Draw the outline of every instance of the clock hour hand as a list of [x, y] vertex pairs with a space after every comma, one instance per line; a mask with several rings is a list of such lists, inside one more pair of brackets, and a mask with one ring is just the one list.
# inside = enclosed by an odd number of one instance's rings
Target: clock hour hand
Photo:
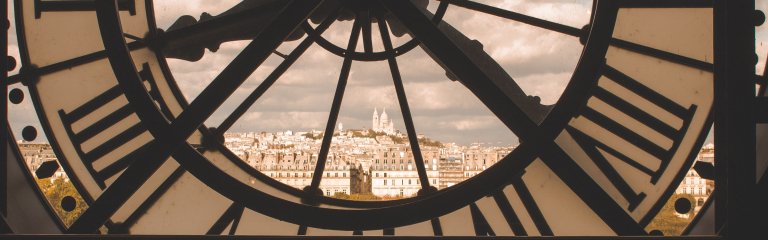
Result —
[[[279, 0], [243, 0], [232, 8], [218, 15], [214, 16], [206, 12], [202, 13], [199, 19], [186, 15], [180, 17], [163, 33], [158, 36], [159, 47], [166, 57], [192, 61], [197, 61], [203, 57], [206, 48], [215, 53], [221, 44], [225, 42], [252, 39], [262, 32], [271, 21], [278, 15], [288, 2]], [[305, 32], [298, 30], [289, 36], [287, 40], [296, 40], [302, 37]]]
[[[164, 32], [154, 39], [155, 45], [164, 53], [165, 57], [174, 58], [190, 61], [197, 61], [203, 57], [206, 48], [215, 53], [221, 44], [228, 41], [249, 40], [257, 36], [286, 5], [288, 1], [280, 0], [243, 0], [230, 9], [216, 16], [203, 12], [198, 20], [194, 16], [185, 15], [180, 17]], [[309, 19], [313, 22], [318, 24], [339, 8], [340, 0], [327, 0], [315, 9]], [[356, 8], [343, 8], [337, 15], [337, 20], [343, 21], [356, 19]], [[297, 40], [303, 37], [305, 32], [299, 27], [285, 41]], [[428, 0], [414, 0], [420, 8], [426, 9]], [[400, 26], [396, 26], [393, 34], [400, 36], [405, 33]], [[392, 25], [399, 25], [399, 23], [392, 23]]]

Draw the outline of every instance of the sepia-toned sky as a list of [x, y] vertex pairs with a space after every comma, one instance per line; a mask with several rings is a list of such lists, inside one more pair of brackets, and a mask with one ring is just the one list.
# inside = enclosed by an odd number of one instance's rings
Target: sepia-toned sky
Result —
[[[518, 83], [528, 95], [540, 96], [546, 105], [556, 102], [568, 81], [578, 59], [582, 46], [576, 38], [457, 7], [450, 7], [445, 17], [446, 21], [469, 37], [482, 43], [484, 48]], [[397, 58], [417, 132], [438, 140], [465, 144], [480, 142], [496, 145], [517, 144], [515, 136], [470, 92], [458, 82], [449, 80], [445, 75], [445, 71], [419, 47]], [[249, 111], [231, 130], [235, 131], [324, 130], [343, 59], [315, 45], [308, 50]], [[345, 129], [370, 128], [373, 110], [385, 108], [397, 129], [406, 132], [387, 61], [374, 62], [354, 62], [339, 118]], [[170, 59], [169, 63], [182, 90], [189, 99], [197, 95], [248, 42], [242, 41], [223, 44], [216, 53], [207, 52], [204, 58], [197, 62]], [[572, 0], [568, 1], [481, 1], [487, 4], [580, 28], [589, 21], [591, 1]], [[170, 26], [179, 15], [187, 14], [197, 18], [203, 10], [216, 16], [240, 1], [232, 0], [220, 2], [200, 1], [156, 1], [159, 27]], [[214, 127], [283, 60], [274, 54], [207, 123]], [[337, 22], [323, 35], [330, 41], [342, 47], [346, 47], [352, 25], [350, 21]], [[374, 50], [383, 50], [379, 33], [373, 34]], [[287, 55], [296, 44], [297, 41], [284, 44], [279, 51]], [[406, 42], [410, 37], [395, 38], [395, 44]], [[438, 4], [432, 0], [428, 9], [434, 10]], [[189, 7], [178, 7], [186, 3]], [[360, 41], [358, 49], [363, 49]]]
[[[582, 46], [576, 38], [453, 6], [448, 8], [444, 21], [461, 31], [468, 37], [483, 43], [483, 49], [493, 57], [523, 89], [527, 95], [540, 96], [543, 104], [552, 104], [556, 102], [569, 80], [578, 60]], [[417, 131], [437, 140], [465, 144], [477, 142], [493, 145], [517, 144], [517, 138], [471, 93], [459, 83], [448, 79], [444, 70], [418, 47], [397, 58]], [[235, 132], [256, 131], [302, 131], [324, 130], [343, 59], [314, 44], [230, 130]], [[353, 62], [339, 118], [345, 129], [370, 128], [373, 109], [377, 107], [380, 113], [384, 107], [398, 130], [406, 132], [387, 63], [381, 62]], [[172, 59], [168, 61], [178, 84], [188, 101], [194, 99], [227, 64], [247, 45], [248, 41], [222, 43], [217, 53], [207, 52], [201, 60], [194, 62]], [[477, 2], [580, 28], [588, 22], [592, 0], [481, 0]], [[198, 19], [202, 11], [216, 16], [242, 0], [155, 0], [155, 8], [159, 28], [167, 29], [180, 15], [190, 15]], [[283, 59], [273, 54], [207, 122], [207, 126], [217, 126]], [[30, 105], [12, 105], [10, 119], [14, 132], [20, 140], [20, 129], [27, 124], [39, 126]], [[343, 48], [348, 40], [352, 21], [337, 21], [323, 36]], [[758, 34], [756, 45], [760, 59], [756, 72], [762, 74], [766, 59], [768, 32], [765, 25], [756, 28]], [[9, 37], [9, 54], [19, 58], [13, 27]], [[299, 41], [285, 42], [277, 51], [287, 55]], [[374, 50], [382, 50], [381, 40], [374, 30]], [[759, 0], [757, 9], [768, 11], [768, 0]], [[411, 38], [407, 35], [393, 39], [396, 45], [404, 43]], [[429, 10], [436, 9], [437, 1], [430, 1]]]

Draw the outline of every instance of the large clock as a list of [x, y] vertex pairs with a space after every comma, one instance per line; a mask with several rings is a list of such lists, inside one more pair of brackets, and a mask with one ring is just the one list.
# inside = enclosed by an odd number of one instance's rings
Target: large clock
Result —
[[[150, 234], [311, 235], [518, 235], [646, 235], [645, 228], [683, 179], [710, 128], [713, 99], [713, 22], [711, 1], [594, 1], [590, 23], [581, 29], [473, 1], [342, 0], [244, 1], [235, 12], [164, 30], [157, 29], [152, 1], [138, 0], [94, 1], [16, 0], [15, 9], [21, 57], [21, 72], [13, 78], [27, 86], [43, 129], [61, 164], [90, 207], [65, 233], [94, 233], [104, 226], [111, 233]], [[210, 128], [202, 123], [285, 41], [299, 41], [295, 47], [242, 105], [246, 110], [314, 43], [343, 60], [325, 132], [334, 132], [351, 65], [362, 60], [387, 62], [413, 152], [421, 189], [416, 197], [390, 201], [351, 201], [325, 197], [318, 185], [323, 178], [332, 134], [324, 135], [311, 184], [302, 190], [289, 187], [248, 166], [221, 143], [221, 136], [244, 112], [239, 108], [220, 126]], [[429, 179], [416, 137], [416, 133], [398, 65], [401, 54], [421, 47], [458, 83], [473, 93], [522, 143], [498, 163], [462, 183], [438, 190]], [[469, 10], [563, 34], [584, 45], [579, 61], [564, 92], [554, 106], [544, 106], [524, 92], [494, 59], [442, 18], [451, 9]], [[190, 103], [185, 100], [166, 62], [166, 56], [196, 61], [205, 47], [239, 38], [253, 39]], [[342, 20], [354, 20], [347, 45], [341, 47], [322, 37], [323, 31]], [[399, 46], [393, 44], [389, 33], [410, 35], [414, 39]], [[376, 40], [383, 41], [384, 50], [376, 52], [369, 45]], [[425, 4], [439, 6], [430, 12]], [[356, 49], [360, 38], [364, 49]]]

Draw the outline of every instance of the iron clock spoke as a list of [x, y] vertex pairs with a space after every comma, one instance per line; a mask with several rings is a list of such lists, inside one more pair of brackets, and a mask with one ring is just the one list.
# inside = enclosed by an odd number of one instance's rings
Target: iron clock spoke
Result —
[[[12, 76], [8, 77], [7, 85], [10, 85], [27, 81], [29, 81], [36, 78], [36, 76], [44, 75], [72, 68], [97, 61], [108, 57], [106, 51], [102, 50], [59, 62], [38, 68], [26, 69], [22, 69], [20, 73]], [[137, 50], [146, 47], [145, 43], [136, 41], [127, 43], [129, 50]]]
[[623, 8], [713, 8], [713, 0], [646, 0], [642, 1], [626, 0], [620, 0], [616, 3]]
[[462, 0], [442, 0], [442, 2], [446, 2], [453, 5], [499, 17], [508, 19], [527, 24], [533, 26], [550, 30], [572, 36], [579, 37], [584, 33], [581, 29], [558, 23], [507, 10], [472, 1]]
[[[339, 79], [332, 104], [329, 116], [324, 133], [319, 154], [311, 184], [309, 187], [308, 192], [311, 194], [318, 190], [321, 181], [335, 128], [341, 106], [342, 101], [351, 69], [352, 61], [351, 55], [344, 58]], [[348, 53], [354, 52], [358, 41], [362, 26], [361, 20], [357, 19], [354, 24], [349, 40], [347, 48]]]
[[372, 28], [371, 24], [372, 24], [370, 11], [363, 11], [358, 14], [362, 15], [358, 18], [362, 21], [362, 33], [364, 49], [365, 53], [372, 53], [373, 51], [372, 38]]
[[[585, 37], [589, 33], [584, 30], [566, 25], [534, 17], [508, 10], [502, 9], [472, 1], [456, 0], [443, 0], [454, 5], [499, 17], [508, 19], [545, 29], [580, 38]], [[631, 42], [613, 37], [610, 44], [616, 47], [638, 53], [655, 57], [687, 66], [707, 71], [713, 71], [713, 64], [677, 54]], [[707, 0], [696, 0], [692, 1], [623, 1], [619, 4], [623, 7], [644, 7], [642, 8], [655, 7], [671, 8], [680, 7], [711, 7], [711, 1]]]
[[[408, 1], [395, 0], [391, 1], [380, 1], [382, 5], [389, 9], [411, 32], [442, 64], [461, 80], [464, 85], [471, 91], [511, 130], [522, 140], [532, 136], [538, 127], [522, 107], [529, 107], [532, 112], [534, 107], [521, 90], [509, 95], [502, 91], [485, 71], [479, 67], [447, 36], [430, 21], [421, 11]], [[514, 83], [506, 83], [514, 85], [518, 86]]]
[[[408, 137], [412, 150], [416, 167], [421, 185], [422, 189], [429, 189], [430, 185], [417, 137], [410, 109], [403, 84], [397, 61], [393, 55], [390, 55], [387, 60], [389, 65], [399, 104], [403, 117]], [[388, 27], [385, 21], [379, 21], [378, 24], [382, 39], [385, 51], [391, 51], [393, 48], [389, 33]]]
[[[313, 43], [314, 41], [311, 37], [307, 37], [298, 45], [272, 73], [233, 111], [217, 128], [218, 134], [222, 134], [230, 129], [238, 119], [244, 115], [251, 106], [283, 75]], [[337, 10], [335, 13], [326, 18], [315, 30], [320, 34], [329, 28], [332, 23], [336, 20]]]

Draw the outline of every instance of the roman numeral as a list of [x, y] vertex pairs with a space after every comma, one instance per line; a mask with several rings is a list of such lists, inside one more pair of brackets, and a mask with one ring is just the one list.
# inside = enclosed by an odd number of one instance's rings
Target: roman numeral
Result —
[[138, 208], [135, 209], [126, 220], [122, 223], [122, 227], [126, 229], [130, 229], [138, 220], [141, 217], [146, 213], [148, 209], [158, 201], [181, 177], [186, 171], [182, 167], [178, 166], [163, 182], [163, 183], [156, 187], [150, 196], [141, 203]]
[[482, 213], [476, 203], [470, 204], [470, 209], [472, 217], [476, 235], [479, 236], [496, 236], [493, 230], [488, 222], [486, 218]]
[[[672, 142], [672, 146], [667, 148], [661, 146], [646, 133], [635, 132], [626, 126], [626, 119], [620, 120], [611, 118], [607, 108], [598, 108], [587, 106], [580, 112], [580, 117], [585, 118], [642, 151], [636, 152], [621, 151], [610, 145], [616, 145], [603, 136], [595, 136], [585, 133], [584, 129], [567, 125], [566, 130], [611, 183], [629, 203], [628, 210], [633, 211], [646, 196], [645, 193], [635, 191], [621, 174], [609, 161], [605, 154], [610, 155], [647, 175], [651, 184], [656, 184], [665, 171], [678, 148], [696, 110], [696, 104], [686, 108], [670, 99], [615, 69], [609, 66], [605, 66], [603, 74], [607, 79], [640, 97], [644, 101], [649, 102], [656, 110], [652, 113], [639, 107], [640, 103], [621, 98], [609, 90], [599, 86], [594, 89], [592, 98], [599, 100], [656, 132]], [[638, 159], [644, 159], [643, 151], [659, 160], [657, 168], [653, 169], [641, 163]], [[670, 114], [682, 122], [682, 127], [675, 127], [657, 118], [661, 114]]]
[[[95, 0], [34, 0], [35, 18], [40, 19], [43, 12], [58, 12], [81, 11], [95, 11]], [[118, 9], [122, 11], [128, 11], [132, 15], [136, 14], [135, 0], [118, 0]]]
[[[106, 188], [106, 181], [126, 168], [134, 156], [148, 146], [149, 141], [132, 146], [127, 151], [129, 152], [101, 169], [96, 169], [93, 164], [100, 160], [105, 160], [105, 156], [146, 132], [146, 128], [137, 122], [120, 132], [112, 135], [111, 138], [86, 151], [83, 146], [84, 143], [130, 117], [134, 112], [130, 105], [124, 104], [113, 109], [103, 117], [86, 123], [81, 123], [86, 117], [93, 116], [96, 111], [115, 101], [120, 101], [119, 98], [123, 96], [122, 90], [118, 85], [107, 90], [73, 110], [66, 113], [62, 108], [58, 112], [68, 136], [71, 141], [78, 155], [85, 165], [89, 173], [93, 176], [100, 188]], [[144, 63], [141, 76], [148, 76], [142, 79], [151, 86], [150, 95], [157, 88], [148, 66]], [[81, 130], [77, 131], [72, 126], [76, 124], [85, 125]]]
[[525, 218], [521, 214], [516, 212], [512, 205], [510, 198], [519, 199], [523, 206], [528, 216], [535, 226], [540, 235], [545, 236], [552, 236], [553, 233], [543, 214], [528, 188], [520, 177], [513, 179], [511, 185], [506, 187], [504, 191], [497, 193], [493, 195], [495, 201], [513, 232], [517, 236], [528, 236], [529, 232], [525, 228], [522, 222]]
[[173, 120], [174, 116], [170, 110], [165, 103], [162, 95], [159, 90], [156, 80], [155, 80], [150, 67], [148, 63], [144, 63], [141, 70], [139, 72], [140, 77], [144, 80], [145, 84], [150, 86], [145, 86], [152, 99], [154, 99], [157, 107], [158, 107], [168, 120]]
[[227, 227], [231, 225], [228, 232], [228, 235], [234, 235], [241, 219], [244, 211], [244, 207], [234, 202], [222, 215], [214, 224], [209, 230], [206, 234], [211, 235], [223, 235]]

